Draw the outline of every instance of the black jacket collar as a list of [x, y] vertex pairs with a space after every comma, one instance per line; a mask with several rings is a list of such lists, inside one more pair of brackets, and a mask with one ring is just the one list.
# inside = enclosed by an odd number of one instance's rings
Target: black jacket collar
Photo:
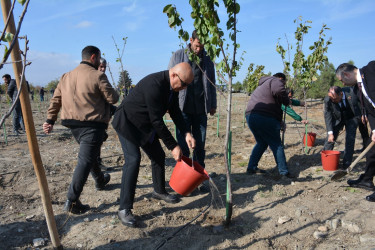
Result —
[[86, 64], [96, 69], [96, 70], [99, 68], [97, 68], [92, 64], [89, 62], [85, 61], [81, 61], [80, 64]]

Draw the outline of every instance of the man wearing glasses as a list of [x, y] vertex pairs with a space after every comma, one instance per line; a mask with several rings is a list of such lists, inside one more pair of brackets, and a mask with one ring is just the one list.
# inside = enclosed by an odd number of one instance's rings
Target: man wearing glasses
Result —
[[[189, 87], [179, 92], [179, 105], [183, 115], [186, 124], [192, 131], [192, 133], [196, 141], [196, 147], [193, 154], [193, 159], [198, 161], [201, 166], [205, 168], [205, 146], [207, 123], [207, 114], [215, 115], [217, 106], [215, 80], [215, 72], [214, 65], [204, 49], [204, 45], [200, 43], [196, 30], [194, 30], [190, 39], [190, 43], [187, 48], [176, 51], [171, 58], [168, 67], [169, 69], [178, 63], [183, 62], [188, 62], [192, 67], [194, 75], [194, 79], [192, 83]], [[184, 156], [189, 157], [190, 153], [184, 139], [184, 134], [177, 130], [177, 136], [178, 142], [181, 147]], [[190, 60], [188, 54], [193, 53], [199, 57], [199, 64]], [[199, 188], [201, 192], [208, 192], [209, 190], [208, 185], [201, 185]]]
[[172, 194], [168, 194], [165, 188], [165, 154], [158, 139], [160, 138], [168, 149], [172, 152], [173, 158], [178, 162], [181, 158], [182, 152], [180, 147], [162, 120], [167, 110], [179, 130], [184, 134], [187, 145], [191, 148], [195, 148], [195, 141], [190, 132], [190, 130], [185, 124], [180, 110], [178, 106], [178, 92], [186, 88], [193, 80], [193, 73], [191, 67], [188, 63], [181, 63], [168, 70], [163, 71], [151, 74], [142, 79], [133, 89], [116, 110], [112, 124], [118, 135], [123, 150], [125, 161], [123, 168], [120, 197], [120, 205], [118, 216], [122, 223], [127, 226], [135, 227], [137, 223], [135, 218], [132, 213], [137, 180], [141, 159], [140, 147], [144, 151], [151, 160], [152, 176], [154, 190], [151, 197], [170, 203], [175, 203], [179, 201], [178, 197]]
[[[336, 77], [346, 86], [353, 86], [355, 92], [356, 88], [361, 103], [362, 111], [362, 122], [364, 123], [369, 122], [371, 129], [371, 141], [375, 141], [375, 61], [371, 61], [367, 65], [360, 69], [353, 65], [348, 63], [344, 63], [338, 66], [336, 70]], [[349, 179], [347, 182], [349, 186], [354, 187], [363, 188], [371, 191], [375, 191], [375, 189], [373, 181], [375, 174], [375, 147], [372, 147], [368, 152], [366, 156], [366, 165], [365, 172], [360, 175], [358, 179]], [[366, 201], [375, 202], [375, 192], [372, 194], [365, 197]]]

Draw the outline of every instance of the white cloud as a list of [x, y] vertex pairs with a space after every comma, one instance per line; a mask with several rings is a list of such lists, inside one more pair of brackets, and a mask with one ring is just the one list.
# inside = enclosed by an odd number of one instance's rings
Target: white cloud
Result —
[[125, 25], [126, 29], [130, 31], [136, 31], [140, 25], [140, 23], [136, 22], [126, 22]]
[[130, 20], [124, 23], [124, 27], [129, 31], [133, 32], [138, 30], [148, 18], [145, 8], [138, 5], [137, 6], [137, 1], [133, 1], [133, 3], [122, 8], [123, 10], [122, 16], [126, 17], [126, 20]]
[[127, 6], [123, 8], [124, 11], [128, 13], [132, 13], [136, 10], [137, 6], [135, 1], [129, 6]]
[[91, 0], [89, 5], [86, 1], [77, 1], [68, 9], [70, 10], [61, 10], [56, 13], [51, 12], [54, 14], [48, 16], [46, 15], [41, 16], [41, 18], [37, 20], [33, 20], [38, 23], [42, 23], [47, 22], [58, 19], [60, 19], [71, 16], [75, 16], [75, 15], [89, 11], [89, 10], [101, 8], [118, 4], [119, 3], [107, 1], [109, 2], [104, 2], [92, 3], [92, 1]]
[[28, 51], [28, 61], [32, 62], [31, 65], [26, 68], [26, 77], [29, 82], [35, 85], [44, 86], [52, 80], [59, 78], [66, 72], [70, 71], [78, 65], [80, 61], [78, 58], [80, 55], [76, 58], [74, 58], [68, 54], [50, 52]]
[[93, 25], [93, 23], [89, 21], [83, 21], [74, 26], [77, 28], [87, 28]]
[[[331, 5], [331, 11], [328, 17], [330, 21], [338, 21], [349, 20], [354, 18], [358, 18], [360, 19], [362, 15], [364, 15], [375, 12], [375, 2], [371, 1], [351, 2], [351, 3], [347, 1], [336, 1], [332, 3], [326, 3], [330, 5]], [[345, 3], [348, 2], [347, 6], [342, 4]], [[347, 7], [350, 6], [349, 8]]]

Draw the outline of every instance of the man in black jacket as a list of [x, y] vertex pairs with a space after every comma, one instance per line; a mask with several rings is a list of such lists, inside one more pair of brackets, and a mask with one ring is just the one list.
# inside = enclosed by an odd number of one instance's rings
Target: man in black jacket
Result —
[[[341, 64], [336, 70], [336, 76], [345, 86], [358, 86], [360, 91], [358, 93], [361, 104], [364, 108], [363, 113], [363, 122], [368, 121], [372, 130], [371, 136], [371, 140], [375, 142], [375, 61], [371, 61], [369, 64], [361, 69], [359, 69], [353, 65], [346, 63]], [[375, 175], [375, 147], [372, 147], [366, 156], [366, 168], [364, 173], [356, 180], [347, 180], [350, 186], [363, 188], [374, 191], [373, 179]], [[375, 193], [365, 197], [367, 201], [375, 202]]]
[[20, 129], [22, 129], [24, 133], [25, 129], [22, 114], [21, 104], [19, 99], [16, 99], [18, 94], [18, 90], [17, 87], [16, 82], [13, 78], [12, 80], [10, 74], [6, 74], [2, 77], [4, 81], [4, 83], [8, 86], [7, 89], [7, 93], [8, 95], [11, 99], [13, 103], [16, 102], [15, 107], [13, 111], [13, 121], [12, 119], [13, 129], [14, 135], [18, 135], [22, 133]]
[[350, 166], [353, 157], [356, 132], [358, 125], [358, 118], [362, 115], [358, 103], [358, 98], [353, 92], [352, 88], [341, 88], [337, 86], [331, 86], [328, 93], [324, 100], [324, 115], [327, 131], [327, 136], [323, 150], [333, 150], [336, 141], [340, 131], [345, 126], [346, 135], [345, 142], [345, 149], [342, 167], [345, 169]]
[[142, 79], [133, 89], [116, 110], [112, 124], [118, 135], [123, 150], [125, 161], [123, 168], [120, 197], [120, 206], [118, 214], [119, 218], [124, 225], [133, 227], [136, 226], [136, 220], [132, 213], [134, 199], [137, 180], [141, 158], [140, 147], [147, 154], [151, 161], [153, 185], [154, 189], [152, 196], [157, 199], [163, 200], [170, 203], [175, 203], [179, 201], [177, 196], [168, 194], [165, 189], [165, 154], [158, 139], [160, 138], [168, 149], [171, 150], [173, 157], [178, 162], [181, 158], [182, 152], [176, 141], [166, 126], [163, 120], [164, 114], [168, 111], [177, 128], [184, 134], [187, 145], [191, 148], [195, 148], [195, 141], [185, 124], [180, 110], [178, 106], [178, 91], [184, 89], [192, 82], [194, 78], [191, 67], [188, 63], [183, 62], [168, 70], [163, 71], [151, 74]]

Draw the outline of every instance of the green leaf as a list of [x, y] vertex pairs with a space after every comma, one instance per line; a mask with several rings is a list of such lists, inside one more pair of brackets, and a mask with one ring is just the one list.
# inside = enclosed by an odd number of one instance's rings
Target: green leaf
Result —
[[170, 4], [166, 5], [163, 9], [163, 13], [168, 13], [170, 8], [172, 7], [172, 4]]
[[183, 34], [183, 39], [184, 41], [188, 41], [189, 39], [189, 33], [185, 31], [184, 36]]
[[236, 7], [235, 15], [236, 13], [237, 15], [240, 11], [240, 6], [237, 2], [235, 7]]
[[8, 52], [8, 48], [5, 44], [4, 47], [5, 45], [4, 53], [4, 57]]
[[13, 41], [14, 35], [11, 33], [6, 32], [6, 33], [3, 39], [4, 42], [9, 42]]
[[22, 5], [24, 5], [26, 1], [27, 0], [16, 0]]
[[175, 16], [171, 16], [168, 20], [168, 23], [171, 28], [175, 26]]

